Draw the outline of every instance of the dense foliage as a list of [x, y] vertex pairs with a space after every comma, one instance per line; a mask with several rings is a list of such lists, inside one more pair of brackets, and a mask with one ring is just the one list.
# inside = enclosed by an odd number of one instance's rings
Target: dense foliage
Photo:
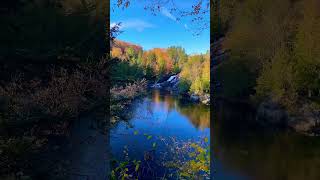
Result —
[[17, 0], [13, 1], [9, 0], [5, 0], [0, 9], [1, 22], [0, 27], [0, 60], [6, 61], [9, 60], [23, 60], [43, 62], [53, 61], [60, 59], [70, 61], [70, 57], [82, 57], [91, 56], [98, 57], [105, 53], [105, 37], [106, 29], [105, 21], [107, 4], [105, 1], [93, 0], [84, 1], [80, 0], [67, 0], [55, 1], [47, 0], [33, 1]]
[[113, 47], [111, 52], [113, 59], [118, 59], [118, 61], [112, 69], [112, 73], [111, 77], [117, 82], [122, 81], [145, 78], [149, 80], [158, 80], [165, 76], [176, 74], [180, 74], [180, 79], [179, 88], [181, 92], [189, 92], [198, 94], [209, 93], [210, 89], [210, 60], [209, 53], [196, 55], [187, 55], [182, 47], [178, 46], [172, 46], [165, 49], [155, 48], [144, 52], [140, 46], [118, 40], [114, 40]]
[[[271, 98], [288, 108], [291, 109], [301, 100], [305, 100], [318, 101], [320, 94], [320, 34], [320, 13], [319, 8], [320, 2], [316, 0], [279, 0], [273, 1], [251, 0], [240, 1], [240, 0], [220, 1], [221, 23], [221, 29], [225, 32], [226, 36], [224, 43], [224, 48], [231, 49], [231, 56], [228, 62], [220, 65], [217, 70], [220, 80], [226, 83], [228, 88], [236, 87], [237, 92], [232, 95], [247, 94], [252, 94], [252, 91], [256, 91], [256, 97], [261, 98]], [[238, 74], [233, 76], [235, 78], [223, 79], [231, 76], [226, 69], [230, 69], [235, 67], [239, 69]], [[241, 79], [248, 83], [239, 84]]]
[[181, 73], [181, 78], [183, 83], [179, 85], [181, 86], [185, 86], [184, 83], [191, 85], [190, 86], [190, 91], [197, 94], [209, 93], [210, 91], [210, 60], [209, 53], [208, 53], [204, 55], [197, 55], [189, 56], [187, 61], [183, 66]]
[[[65, 137], [70, 131], [70, 123], [82, 113], [96, 109], [97, 106], [102, 107], [107, 104], [108, 90], [108, 80], [107, 69], [108, 63], [104, 56], [106, 52], [106, 18], [108, 6], [107, 1], [91, 0], [61, 0], [57, 1], [47, 0], [4, 0], [0, 8], [0, 123], [0, 179], [65, 179], [65, 177], [60, 177], [61, 173], [59, 169], [63, 163], [53, 160], [53, 156], [46, 157], [46, 153], [54, 151], [54, 144], [60, 145]], [[62, 140], [53, 140], [48, 137], [54, 137]], [[52, 162], [55, 166], [49, 166]]]

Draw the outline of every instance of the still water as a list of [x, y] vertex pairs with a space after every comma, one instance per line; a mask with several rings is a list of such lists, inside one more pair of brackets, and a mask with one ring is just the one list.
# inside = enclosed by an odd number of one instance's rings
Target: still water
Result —
[[261, 127], [255, 123], [255, 111], [245, 104], [231, 103], [221, 101], [216, 103], [213, 114], [212, 129], [212, 135], [211, 133], [214, 161], [213, 159], [214, 173], [214, 179], [231, 180], [320, 180], [320, 137], [307, 137], [283, 130], [268, 129]]
[[[156, 152], [166, 151], [158, 137], [174, 137], [181, 141], [198, 140], [204, 137], [209, 137], [212, 149], [212, 164], [211, 174], [215, 180], [320, 180], [320, 137], [307, 137], [288, 131], [279, 129], [260, 127], [255, 121], [255, 111], [249, 105], [238, 103], [231, 103], [223, 101], [219, 101], [215, 103], [211, 126], [211, 135], [210, 132], [210, 107], [199, 104], [194, 104], [182, 101], [177, 98], [166, 93], [162, 93], [155, 91], [145, 98], [136, 102], [130, 116], [129, 121], [118, 123], [111, 133], [111, 146], [113, 156], [117, 159], [125, 159], [124, 153], [124, 147], [128, 148], [128, 156], [132, 159], [139, 159], [143, 161], [145, 153], [151, 149], [154, 143], [156, 143]], [[159, 174], [163, 173], [164, 169], [155, 169]], [[161, 156], [155, 153], [155, 157]], [[145, 137], [153, 136], [149, 139]]]
[[[153, 153], [153, 162], [157, 161], [161, 155], [160, 153], [165, 153], [167, 148], [164, 144], [174, 139], [174, 142], [194, 142], [199, 141], [204, 138], [210, 139], [210, 107], [200, 104], [190, 103], [164, 92], [154, 91], [143, 99], [137, 101], [133, 104], [133, 108], [131, 114], [129, 112], [129, 121], [121, 121], [111, 130], [110, 137], [110, 143], [113, 157], [118, 160], [124, 160], [129, 157], [132, 161], [133, 159], [145, 161], [146, 159], [146, 153]], [[153, 164], [149, 170], [153, 173], [164, 174], [166, 170]]]

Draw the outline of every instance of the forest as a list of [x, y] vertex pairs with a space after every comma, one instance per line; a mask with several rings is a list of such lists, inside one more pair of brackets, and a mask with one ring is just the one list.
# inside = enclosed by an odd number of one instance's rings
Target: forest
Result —
[[37, 1], [11, 0], [2, 1], [0, 13], [0, 103], [0, 179], [55, 179], [64, 177], [61, 167], [66, 168], [64, 159], [68, 158], [70, 154], [66, 153], [64, 157], [58, 154], [65, 148], [64, 143], [68, 141], [68, 135], [71, 131], [70, 124], [81, 114], [101, 106], [105, 114], [109, 114], [104, 108], [108, 103], [108, 76], [106, 58], [107, 41], [105, 20], [108, 15], [108, 3], [94, 0], [85, 1], [71, 0], [56, 1], [46, 0]]
[[180, 74], [181, 80], [179, 83], [179, 89], [180, 93], [209, 94], [210, 92], [210, 55], [209, 51], [205, 54], [201, 54], [187, 55], [183, 47], [177, 46], [173, 46], [166, 48], [155, 48], [144, 52], [141, 46], [118, 40], [115, 40], [112, 45], [111, 54], [112, 58], [117, 60], [112, 69], [112, 73], [111, 77], [114, 83], [121, 82], [129, 82], [135, 79], [140, 79], [144, 78], [153, 82], [155, 82], [165, 77], [175, 74]]
[[[95, 172], [92, 176], [97, 179], [108, 176], [108, 165], [101, 148], [109, 143], [95, 145], [96, 139], [109, 132], [109, 122], [113, 123], [113, 117], [118, 117], [121, 112], [126, 113], [126, 107], [138, 96], [146, 90], [146, 80], [153, 82], [163, 77], [179, 73], [185, 80], [185, 92], [208, 93], [208, 74], [202, 71], [196, 77], [184, 72], [184, 67], [201, 69], [192, 61], [201, 60], [200, 66], [206, 66], [209, 60], [206, 55], [187, 56], [182, 47], [172, 47], [168, 49], [156, 49], [145, 52], [134, 46], [120, 50], [115, 49], [112, 53], [113, 59], [109, 55], [109, 43], [114, 37], [106, 22], [109, 22], [109, 5], [107, 1], [91, 0], [71, 0], [53, 1], [49, 0], [33, 1], [19, 0], [15, 1], [5, 0], [0, 9], [0, 109], [0, 179], [64, 179], [71, 176], [79, 178], [84, 171], [91, 170]], [[87, 156], [97, 156], [89, 161], [95, 165], [90, 166], [83, 162]], [[90, 120], [84, 119], [88, 114], [92, 114]], [[88, 146], [96, 151], [85, 151]], [[72, 172], [83, 165], [79, 172]], [[79, 121], [85, 125], [81, 124], [77, 130]], [[192, 83], [196, 79], [197, 84]]]
[[[223, 87], [217, 90], [217, 96], [221, 96], [235, 98], [249, 98], [259, 105], [262, 102], [268, 102], [273, 104], [277, 104], [286, 109], [289, 114], [298, 116], [299, 121], [306, 121], [311, 122], [311, 126], [315, 127], [319, 118], [320, 100], [319, 102], [320, 92], [320, 35], [320, 14], [319, 12], [320, 2], [316, 0], [278, 0], [274, 1], [252, 0], [241, 1], [239, 0], [231, 0], [227, 1], [222, 1], [217, 5], [219, 17], [211, 19], [215, 33], [222, 41], [221, 45], [223, 49], [228, 50], [227, 58], [220, 64], [214, 67], [215, 81], [221, 82]], [[299, 128], [300, 126], [294, 128], [303, 131], [310, 130], [310, 127]]]
[[[110, 145], [112, 150], [111, 171], [111, 179], [209, 179], [211, 175], [210, 162], [210, 148], [209, 144], [210, 138], [210, 111], [209, 107], [210, 101], [210, 58], [209, 41], [196, 41], [198, 36], [186, 31], [186, 24], [182, 30], [178, 17], [180, 11], [185, 14], [189, 13], [186, 9], [181, 8], [174, 11], [176, 1], [129, 1], [116, 1], [115, 8], [119, 7], [123, 10], [111, 12], [113, 19], [111, 28], [112, 36], [110, 53], [111, 57], [110, 61], [111, 95], [111, 104], [110, 108], [111, 116], [110, 120], [112, 131]], [[146, 14], [151, 14], [152, 22], [158, 25], [160, 31], [166, 30], [177, 31], [160, 35], [158, 30], [148, 32], [140, 31], [139, 37], [134, 29], [126, 28], [126, 21], [132, 17], [138, 17], [148, 22], [144, 15], [140, 17], [135, 12], [140, 10]], [[205, 17], [210, 15], [203, 12], [209, 7], [206, 2], [195, 1], [189, 4], [190, 16], [196, 18], [198, 14]], [[186, 54], [191, 51], [187, 43], [181, 43], [190, 40], [194, 41], [195, 52], [206, 52], [202, 53]], [[139, 45], [129, 39], [137, 37], [141, 40]], [[172, 24], [165, 27], [161, 27], [161, 21]], [[200, 50], [199, 46], [204, 46], [206, 51]], [[210, 32], [206, 31], [204, 37], [208, 37]], [[198, 31], [203, 27], [197, 24]], [[163, 9], [167, 10], [165, 14], [163, 16]], [[119, 18], [123, 19], [123, 27], [121, 22]], [[126, 11], [133, 13], [126, 15]], [[143, 10], [138, 4], [145, 7]], [[160, 42], [156, 37], [161, 37]], [[161, 41], [166, 42], [164, 46]], [[146, 46], [152, 44], [151, 48]], [[203, 5], [207, 8], [202, 9]], [[147, 43], [146, 39], [151, 42]]]

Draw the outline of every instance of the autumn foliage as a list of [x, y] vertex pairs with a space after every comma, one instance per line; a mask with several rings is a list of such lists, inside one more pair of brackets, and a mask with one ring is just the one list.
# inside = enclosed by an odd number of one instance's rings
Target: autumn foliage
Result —
[[[118, 40], [113, 43], [111, 54], [114, 59], [119, 59], [123, 62], [115, 67], [113, 76], [118, 77], [117, 82], [121, 79], [124, 80], [129, 78], [135, 74], [136, 77], [141, 77], [141, 71], [143, 72], [146, 79], [159, 79], [163, 76], [180, 73], [181, 80], [180, 85], [180, 90], [184, 92], [190, 92], [198, 94], [209, 93], [210, 75], [210, 59], [209, 52], [203, 54], [187, 55], [182, 47], [177, 46], [173, 46], [166, 48], [156, 48], [145, 51], [142, 50], [142, 47], [134, 44]], [[136, 69], [129, 76], [128, 72], [134, 69]], [[124, 77], [124, 74], [128, 74], [128, 78]], [[128, 69], [126, 71], [122, 68]]]
[[113, 58], [116, 58], [136, 64], [138, 64], [146, 68], [151, 68], [156, 75], [161, 76], [159, 75], [169, 74], [173, 69], [173, 62], [171, 58], [169, 56], [167, 52], [167, 49], [155, 48], [151, 50], [143, 52], [142, 47], [134, 44], [118, 40], [114, 41], [112, 49], [111, 54]]

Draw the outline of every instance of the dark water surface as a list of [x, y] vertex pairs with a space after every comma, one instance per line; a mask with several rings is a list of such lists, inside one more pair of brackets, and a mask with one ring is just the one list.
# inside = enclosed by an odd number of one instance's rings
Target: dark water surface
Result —
[[[141, 160], [145, 159], [145, 153], [153, 149], [155, 149], [154, 155], [155, 161], [160, 156], [157, 152], [165, 152], [166, 150], [162, 138], [166, 139], [175, 138], [178, 142], [197, 141], [205, 137], [210, 138], [210, 107], [200, 104], [195, 104], [188, 102], [184, 102], [176, 97], [169, 94], [158, 91], [154, 91], [144, 99], [136, 101], [133, 106], [132, 115], [128, 122], [121, 122], [116, 125], [116, 127], [111, 130], [110, 137], [110, 143], [112, 151], [112, 154], [116, 159], [121, 160], [125, 159], [123, 151], [127, 146], [129, 159], [134, 159]], [[154, 170], [158, 172], [163, 170], [157, 169]]]
[[251, 180], [320, 180], [320, 137], [306, 137], [289, 131], [260, 128], [255, 122], [255, 113], [248, 105], [229, 103], [221, 101], [216, 103], [214, 109], [214, 113], [212, 127], [211, 142], [213, 146], [213, 153], [214, 157], [213, 165], [215, 169], [215, 179], [230, 180], [236, 180], [240, 179]]
[[[211, 172], [215, 180], [320, 180], [320, 137], [308, 137], [284, 130], [272, 128], [267, 129], [258, 125], [255, 121], [255, 112], [250, 106], [240, 103], [230, 103], [223, 101], [218, 101], [214, 106], [213, 116], [211, 122], [211, 135], [210, 132], [210, 107], [199, 104], [193, 104], [189, 102], [184, 102], [169, 94], [156, 91], [147, 97], [136, 102], [132, 111], [132, 116], [128, 122], [121, 122], [112, 130], [110, 140], [112, 152], [113, 156], [117, 159], [125, 159], [123, 151], [126, 146], [130, 159], [143, 160], [145, 152], [149, 151], [155, 142], [157, 145], [156, 152], [162, 151], [166, 151], [158, 138], [162, 138], [174, 137], [181, 141], [198, 140], [208, 136], [211, 140], [213, 160], [211, 163], [213, 168]], [[151, 135], [153, 137], [149, 139], [145, 138]], [[155, 158], [160, 154], [155, 153]], [[160, 172], [161, 169], [154, 170]]]

